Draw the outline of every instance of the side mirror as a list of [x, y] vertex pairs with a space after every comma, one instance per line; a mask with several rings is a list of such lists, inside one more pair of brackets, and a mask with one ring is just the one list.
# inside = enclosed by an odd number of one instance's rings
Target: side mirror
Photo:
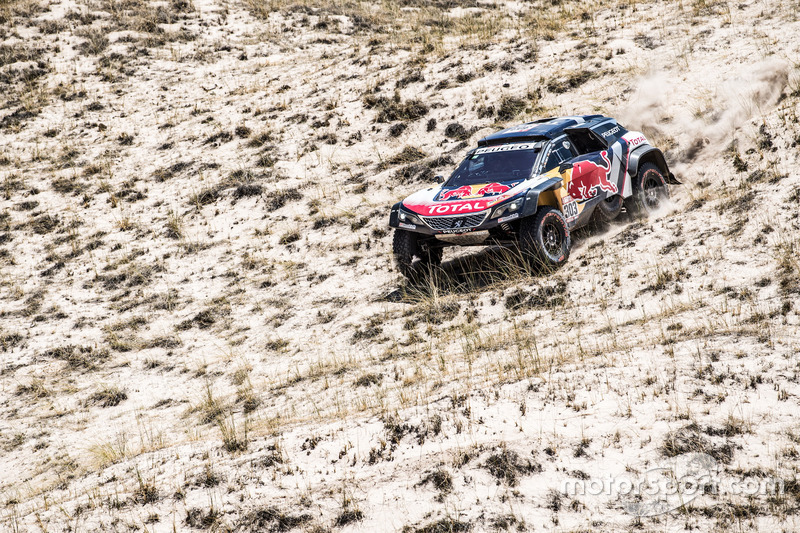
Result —
[[434, 179], [435, 179], [436, 183], [440, 184], [444, 183], [444, 176], [442, 175], [436, 175]]
[[563, 173], [567, 170], [573, 168], [573, 164], [570, 162], [563, 162], [559, 167], [559, 173]]

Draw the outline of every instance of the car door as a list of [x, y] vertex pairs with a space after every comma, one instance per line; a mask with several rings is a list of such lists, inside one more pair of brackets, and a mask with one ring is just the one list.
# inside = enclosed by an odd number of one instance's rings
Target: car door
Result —
[[589, 128], [570, 128], [568, 135], [570, 141], [579, 155], [572, 160], [569, 170], [569, 182], [567, 188], [568, 194], [579, 203], [592, 203], [620, 193], [620, 161], [603, 139]]
[[565, 135], [553, 140], [548, 148], [548, 152], [545, 156], [543, 167], [539, 173], [546, 173], [558, 167], [563, 163], [570, 161], [577, 155], [569, 141], [568, 137]]

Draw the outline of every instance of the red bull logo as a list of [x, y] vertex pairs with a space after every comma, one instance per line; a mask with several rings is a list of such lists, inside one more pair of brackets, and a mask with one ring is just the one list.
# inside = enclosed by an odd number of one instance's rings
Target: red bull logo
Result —
[[492, 183], [482, 187], [478, 191], [478, 196], [493, 195], [501, 194], [509, 190], [511, 187], [498, 183]]
[[[484, 185], [465, 185], [442, 193], [439, 199], [440, 201], [452, 199], [461, 199], [478, 198], [489, 195], [497, 195], [505, 193], [513, 187], [498, 183], [492, 183]], [[512, 186], [516, 185], [515, 182]]]
[[611, 167], [607, 151], [602, 151], [601, 156], [605, 163], [605, 166], [599, 165], [592, 161], [582, 161], [574, 163], [571, 171], [572, 178], [567, 188], [568, 194], [577, 200], [583, 200], [594, 198], [598, 193], [598, 189], [615, 195], [618, 191], [617, 186], [608, 180]]
[[468, 198], [473, 196], [472, 187], [468, 185], [465, 185], [460, 187], [446, 192], [441, 196], [441, 200], [445, 200], [457, 198], [458, 199]]

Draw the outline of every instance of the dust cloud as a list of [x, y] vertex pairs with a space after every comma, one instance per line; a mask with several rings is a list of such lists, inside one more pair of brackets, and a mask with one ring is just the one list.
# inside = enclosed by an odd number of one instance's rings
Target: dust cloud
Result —
[[768, 60], [744, 67], [723, 77], [713, 69], [679, 78], [673, 73], [659, 72], [640, 79], [630, 100], [616, 113], [626, 128], [643, 131], [655, 146], [663, 148], [676, 174], [686, 172], [693, 164], [706, 162], [717, 157], [733, 141], [736, 132], [753, 119], [764, 116], [776, 105], [789, 80], [789, 67], [784, 61]]

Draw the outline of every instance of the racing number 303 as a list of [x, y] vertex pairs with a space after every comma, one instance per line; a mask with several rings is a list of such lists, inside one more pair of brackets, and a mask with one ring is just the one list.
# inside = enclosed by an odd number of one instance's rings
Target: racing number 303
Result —
[[568, 197], [564, 197], [562, 200], [563, 209], [565, 217], [568, 221], [570, 221], [578, 216], [578, 208], [577, 203], [572, 198]]

